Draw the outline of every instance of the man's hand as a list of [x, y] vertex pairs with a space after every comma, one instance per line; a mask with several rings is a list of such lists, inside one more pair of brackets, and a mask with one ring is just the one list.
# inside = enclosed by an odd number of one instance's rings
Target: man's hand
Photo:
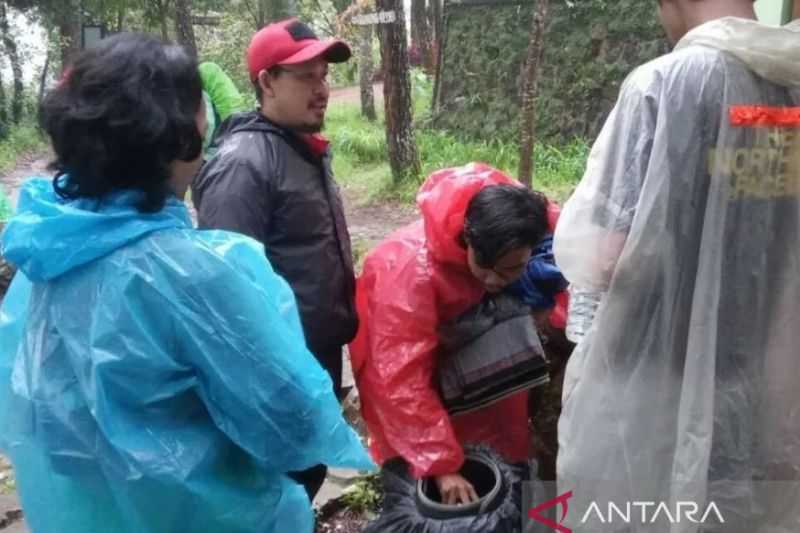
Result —
[[479, 498], [472, 484], [459, 474], [450, 474], [434, 477], [435, 481], [442, 499], [442, 503], [449, 505], [464, 504], [471, 503], [478, 500]]

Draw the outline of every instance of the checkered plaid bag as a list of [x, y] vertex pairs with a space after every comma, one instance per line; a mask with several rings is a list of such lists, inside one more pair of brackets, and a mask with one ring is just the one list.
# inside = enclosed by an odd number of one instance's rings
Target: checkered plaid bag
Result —
[[485, 407], [516, 393], [543, 385], [549, 382], [547, 361], [529, 307], [512, 295], [503, 293], [498, 295], [488, 295], [480, 303], [440, 329], [439, 336], [443, 352], [438, 373], [440, 394], [445, 407], [451, 415], [463, 414]]

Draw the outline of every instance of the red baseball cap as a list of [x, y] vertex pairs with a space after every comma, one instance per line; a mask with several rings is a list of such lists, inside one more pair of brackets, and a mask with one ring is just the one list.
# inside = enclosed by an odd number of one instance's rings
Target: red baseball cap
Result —
[[307, 25], [294, 18], [268, 25], [257, 32], [253, 37], [247, 50], [247, 63], [251, 81], [255, 81], [260, 71], [268, 69], [278, 65], [288, 65], [297, 64], [323, 57], [330, 63], [338, 63], [347, 61], [352, 55], [351, 49], [344, 41], [337, 39], [332, 39], [321, 41]]

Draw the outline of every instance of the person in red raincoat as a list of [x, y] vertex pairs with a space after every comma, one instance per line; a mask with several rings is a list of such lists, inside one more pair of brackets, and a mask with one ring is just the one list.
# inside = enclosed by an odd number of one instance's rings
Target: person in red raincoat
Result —
[[527, 392], [519, 393], [473, 413], [450, 418], [440, 400], [436, 385], [438, 328], [478, 303], [487, 292], [498, 292], [521, 276], [535, 244], [554, 227], [559, 208], [499, 171], [482, 164], [472, 164], [465, 167], [440, 171], [429, 176], [416, 197], [423, 218], [393, 233], [368, 254], [361, 277], [357, 280], [356, 303], [361, 326], [350, 350], [355, 379], [361, 397], [362, 413], [369, 431], [371, 455], [379, 463], [401, 456], [415, 478], [434, 477], [445, 504], [477, 500], [473, 487], [458, 473], [464, 461], [463, 443], [487, 443], [511, 463], [528, 460], [530, 439]]

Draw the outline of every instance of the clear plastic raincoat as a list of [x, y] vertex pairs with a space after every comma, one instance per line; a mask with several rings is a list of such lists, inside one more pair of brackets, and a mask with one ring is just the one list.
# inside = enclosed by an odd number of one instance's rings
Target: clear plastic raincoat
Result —
[[[606, 292], [592, 327], [569, 361], [564, 389], [564, 408], [559, 427], [558, 488], [573, 492], [566, 523], [577, 532], [614, 531], [736, 531], [786, 533], [800, 531], [800, 201], [800, 26], [772, 28], [750, 21], [729, 18], [708, 23], [687, 34], [674, 52], [637, 69], [626, 81], [617, 104], [592, 151], [584, 179], [565, 206], [555, 236], [555, 257], [566, 278], [579, 287]], [[631, 526], [607, 513], [609, 501], [622, 506], [632, 501], [664, 502], [673, 517], [634, 512]], [[676, 509], [687, 501], [697, 503], [708, 524], [718, 524], [721, 529], [694, 523]], [[581, 520], [592, 501], [598, 501], [605, 523], [592, 511], [589, 525]], [[720, 513], [706, 513], [713, 502]]]
[[0, 311], [0, 447], [14, 462], [25, 515], [33, 533], [233, 533], [312, 533], [313, 517], [305, 490], [283, 474], [322, 463], [368, 469], [371, 463], [358, 438], [343, 419], [328, 376], [306, 349], [294, 298], [287, 284], [271, 270], [260, 245], [248, 238], [227, 232], [203, 232], [192, 229], [186, 206], [173, 197], [161, 212], [145, 215], [135, 210], [136, 193], [117, 193], [100, 202], [85, 200], [65, 202], [55, 197], [50, 180], [32, 180], [22, 192], [17, 213], [2, 235], [2, 252], [21, 268]]

